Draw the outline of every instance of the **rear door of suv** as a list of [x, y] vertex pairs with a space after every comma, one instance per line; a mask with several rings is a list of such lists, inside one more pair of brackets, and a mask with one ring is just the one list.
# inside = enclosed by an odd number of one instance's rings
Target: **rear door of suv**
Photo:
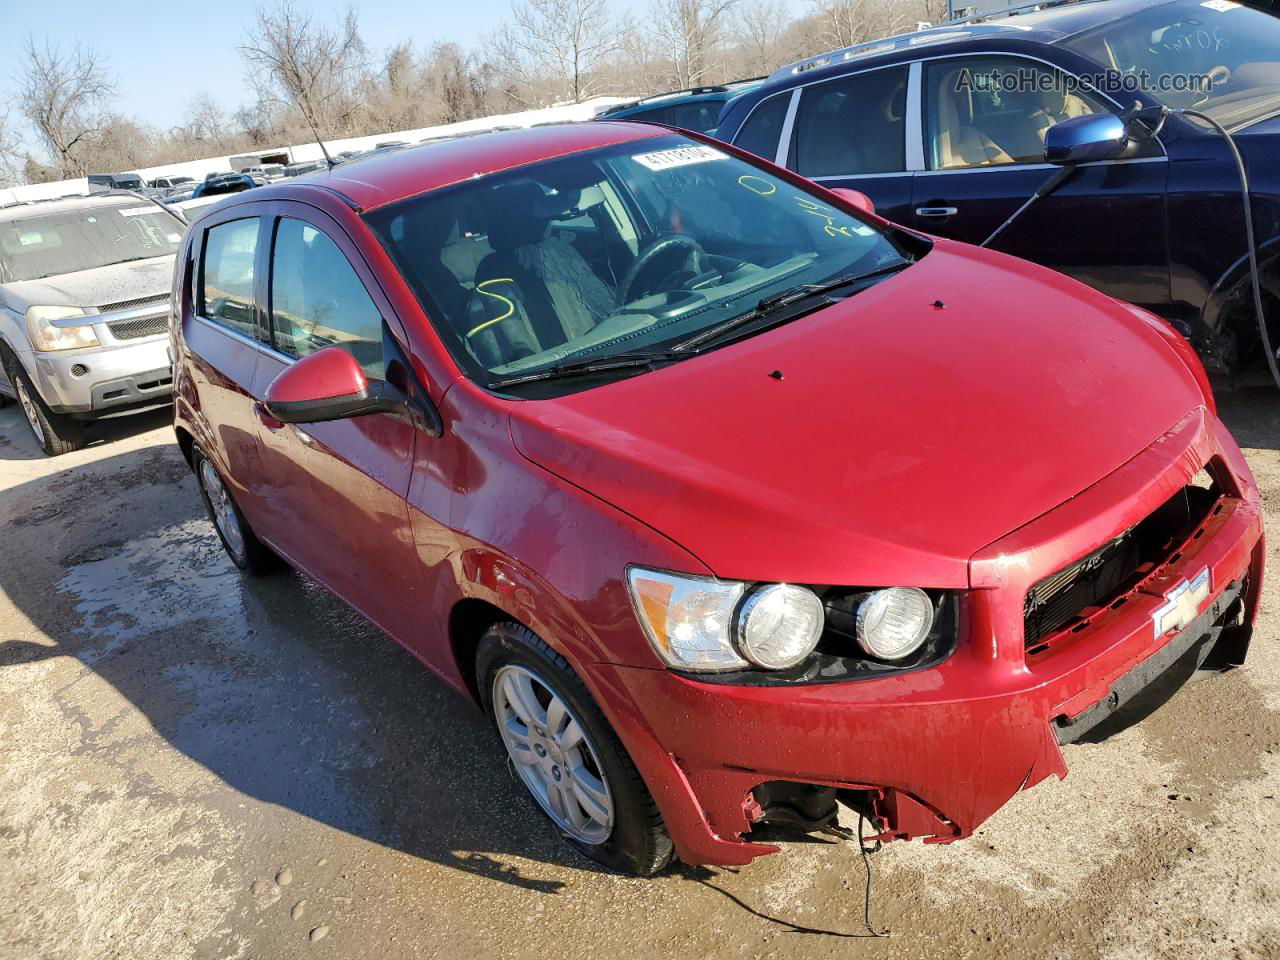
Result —
[[919, 127], [909, 65], [898, 64], [855, 72], [803, 85], [759, 101], [730, 142], [830, 188], [845, 187], [862, 191], [873, 200], [879, 213], [892, 221], [910, 224], [913, 176], [908, 159], [917, 152], [907, 140]]

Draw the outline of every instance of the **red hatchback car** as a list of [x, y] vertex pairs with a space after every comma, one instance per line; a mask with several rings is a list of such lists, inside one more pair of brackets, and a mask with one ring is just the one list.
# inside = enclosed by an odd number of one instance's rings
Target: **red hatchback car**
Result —
[[652, 874], [674, 855], [689, 863], [739, 864], [776, 850], [753, 831], [766, 822], [812, 829], [831, 821], [838, 800], [872, 820], [882, 838], [962, 839], [1017, 792], [1066, 769], [1059, 745], [1125, 722], [1195, 673], [1241, 664], [1257, 613], [1263, 563], [1259, 494], [1239, 450], [1220, 421], [1196, 355], [1164, 322], [1055, 273], [1002, 255], [904, 230], [867, 212], [857, 195], [838, 195], [727, 146], [653, 126], [611, 121], [486, 135], [385, 154], [222, 201], [190, 228], [174, 274], [176, 431], [228, 554], [250, 574], [284, 560], [329, 587], [491, 714], [519, 777], [562, 834], [585, 854], [615, 869]]

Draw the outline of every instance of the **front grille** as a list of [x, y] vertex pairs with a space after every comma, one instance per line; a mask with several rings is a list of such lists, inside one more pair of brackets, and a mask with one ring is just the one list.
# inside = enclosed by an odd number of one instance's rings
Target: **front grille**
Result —
[[1047, 650], [1056, 637], [1071, 628], [1082, 628], [1096, 611], [1121, 602], [1124, 595], [1158, 567], [1169, 561], [1175, 551], [1210, 515], [1224, 493], [1211, 477], [1207, 484], [1195, 483], [1182, 489], [1148, 517], [1132, 528], [1073, 564], [1035, 584], [1028, 592], [1024, 605], [1024, 645], [1028, 655], [1040, 654]]
[[115, 338], [121, 340], [135, 339], [157, 335], [168, 331], [168, 314], [158, 314], [157, 315], [128, 320], [109, 323], [108, 327]]
[[169, 301], [169, 293], [155, 295], [123, 301], [101, 305], [98, 308], [100, 313], [107, 313], [165, 302]]

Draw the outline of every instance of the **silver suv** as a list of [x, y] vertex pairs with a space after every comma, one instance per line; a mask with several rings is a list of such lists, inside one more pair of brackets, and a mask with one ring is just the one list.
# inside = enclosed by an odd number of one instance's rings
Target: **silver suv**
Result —
[[167, 333], [173, 264], [186, 222], [157, 203], [138, 196], [115, 194], [73, 198], [0, 208], [0, 367], [0, 404], [16, 397], [39, 444], [48, 456], [65, 453], [83, 446], [85, 422], [171, 403], [172, 385]]

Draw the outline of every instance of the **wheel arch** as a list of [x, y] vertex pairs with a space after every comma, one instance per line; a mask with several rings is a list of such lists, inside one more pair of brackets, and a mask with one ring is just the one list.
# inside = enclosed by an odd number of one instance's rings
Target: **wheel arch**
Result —
[[[1249, 259], [1247, 254], [1241, 256], [1214, 284], [1204, 307], [1203, 320], [1207, 328], [1218, 335], [1228, 330], [1247, 336], [1257, 332], [1253, 311]], [[1280, 236], [1262, 244], [1258, 252], [1259, 266], [1264, 295], [1269, 292], [1280, 298]], [[1277, 328], [1278, 317], [1270, 316], [1269, 329]]]
[[[505, 619], [529, 627], [521, 619], [487, 600], [476, 597], [463, 597], [454, 604], [449, 613], [448, 622], [448, 633], [450, 650], [455, 668], [472, 700], [478, 707], [482, 705], [476, 659], [480, 643], [485, 634], [495, 624]], [[544, 637], [545, 642], [551, 643]]]
[[176, 440], [184, 459], [190, 468], [194, 468], [193, 457], [193, 453], [195, 445], [195, 440], [193, 436], [186, 428], [181, 425], [175, 425], [174, 430], [175, 430]]

